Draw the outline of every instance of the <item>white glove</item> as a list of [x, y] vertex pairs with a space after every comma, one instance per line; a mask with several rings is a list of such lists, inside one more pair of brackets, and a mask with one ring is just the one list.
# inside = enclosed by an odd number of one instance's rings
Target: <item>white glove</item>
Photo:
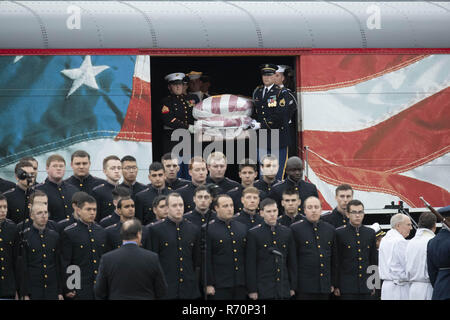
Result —
[[252, 120], [250, 125], [252, 129], [257, 130], [261, 128], [261, 124], [255, 120], [254, 119]]
[[194, 126], [193, 125], [189, 125], [188, 127], [188, 131], [192, 134], [194, 134]]

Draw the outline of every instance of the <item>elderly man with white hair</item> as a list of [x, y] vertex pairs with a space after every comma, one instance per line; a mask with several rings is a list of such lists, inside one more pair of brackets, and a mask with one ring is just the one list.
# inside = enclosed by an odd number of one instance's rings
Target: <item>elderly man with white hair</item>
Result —
[[412, 224], [410, 218], [406, 215], [400, 213], [393, 216], [390, 221], [391, 229], [381, 241], [379, 251], [379, 270], [380, 278], [384, 281], [382, 286], [381, 295], [381, 300], [408, 300], [409, 294], [409, 285], [406, 270], [406, 261], [405, 254], [408, 241], [404, 239], [409, 235], [412, 228]]

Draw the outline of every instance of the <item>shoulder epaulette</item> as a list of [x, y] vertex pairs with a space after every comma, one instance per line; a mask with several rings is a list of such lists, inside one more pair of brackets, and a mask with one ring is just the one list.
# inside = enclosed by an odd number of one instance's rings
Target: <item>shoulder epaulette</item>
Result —
[[276, 183], [275, 183], [272, 188], [273, 188], [284, 183], [286, 181], [280, 181]]
[[64, 228], [64, 231], [72, 229], [76, 227], [77, 226], [77, 222], [74, 222], [74, 223]]
[[105, 228], [105, 230], [115, 228], [113, 227], [117, 227], [118, 223], [116, 223], [114, 224], [109, 226]]
[[328, 216], [332, 214], [332, 211], [331, 211], [321, 214], [321, 217]]
[[238, 191], [239, 189], [238, 185], [237, 187], [235, 187], [229, 190], [227, 193], [229, 193], [234, 191]]
[[7, 190], [3, 192], [3, 195], [5, 195], [14, 191], [15, 189], [15, 187], [12, 188]]
[[259, 224], [249, 229], [249, 232], [251, 230], [255, 230], [261, 227], [262, 225], [263, 224]]
[[183, 216], [189, 215], [193, 213], [193, 210], [192, 210], [190, 211], [189, 211], [183, 214]]
[[347, 226], [343, 225], [338, 227], [337, 226], [336, 230], [343, 229]]
[[100, 223], [107, 220], [108, 219], [112, 218], [112, 214], [110, 215], [109, 215], [105, 217], [100, 220]]
[[291, 226], [293, 226], [301, 223], [305, 220], [302, 219], [302, 220], [297, 221], [291, 224]]
[[101, 184], [100, 184], [94, 187], [92, 190], [93, 191], [101, 187], [104, 187], [106, 185], [103, 183]]
[[136, 196], [137, 196], [144, 193], [145, 192], [149, 191], [151, 189], [148, 187], [144, 189], [137, 193]]
[[42, 186], [46, 184], [44, 183], [40, 183], [36, 185], [35, 184], [35, 188], [41, 187]]
[[215, 219], [211, 219], [208, 224], [211, 224], [215, 222], [216, 220]]

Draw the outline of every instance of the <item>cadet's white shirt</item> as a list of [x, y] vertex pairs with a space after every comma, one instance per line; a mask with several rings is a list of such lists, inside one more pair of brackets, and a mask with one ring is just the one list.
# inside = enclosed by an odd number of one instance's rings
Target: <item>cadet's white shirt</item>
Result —
[[405, 253], [408, 242], [397, 230], [392, 229], [387, 232], [385, 236], [381, 241], [379, 251], [379, 274], [381, 279], [384, 280], [382, 287], [381, 298], [383, 300], [408, 300], [409, 286], [406, 274], [406, 264]]
[[433, 289], [430, 282], [427, 267], [427, 247], [428, 241], [436, 235], [431, 230], [423, 228], [417, 229], [415, 237], [409, 241], [406, 250], [406, 269], [408, 280], [410, 281], [409, 298], [411, 300], [431, 300]]

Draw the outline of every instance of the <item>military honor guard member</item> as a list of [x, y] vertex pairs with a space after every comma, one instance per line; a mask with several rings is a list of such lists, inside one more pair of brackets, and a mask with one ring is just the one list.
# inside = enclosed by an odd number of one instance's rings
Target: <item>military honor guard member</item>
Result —
[[131, 196], [135, 202], [136, 200], [136, 194], [146, 189], [147, 186], [137, 181], [137, 177], [139, 169], [137, 165], [137, 160], [133, 156], [127, 155], [121, 158], [123, 182], [119, 185], [130, 188]]
[[184, 218], [188, 220], [193, 223], [200, 228], [201, 228], [203, 224], [207, 223], [212, 220], [216, 218], [216, 213], [210, 210], [210, 206], [213, 200], [211, 193], [207, 186], [203, 185], [196, 187], [193, 198], [195, 205], [194, 210], [184, 214]]
[[351, 186], [347, 184], [342, 184], [337, 187], [335, 193], [335, 198], [337, 202], [337, 206], [330, 212], [326, 213], [322, 215], [321, 219], [331, 224], [336, 228], [347, 225], [349, 219], [347, 216], [347, 205], [353, 198], [353, 190]]
[[149, 173], [148, 177], [151, 182], [147, 188], [140, 192], [136, 196], [136, 217], [145, 224], [147, 224], [156, 221], [156, 217], [152, 209], [153, 200], [156, 196], [161, 195], [167, 195], [170, 191], [165, 184], [165, 173], [164, 166], [159, 162], [153, 162], [149, 167]]
[[260, 194], [260, 199], [262, 200], [266, 198], [272, 190], [273, 186], [280, 182], [276, 177], [277, 173], [279, 169], [279, 164], [278, 159], [274, 156], [269, 154], [262, 157], [260, 161], [260, 176], [261, 178], [254, 183], [254, 187], [261, 191]]
[[77, 191], [72, 197], [72, 203], [73, 213], [71, 217], [60, 221], [57, 224], [56, 230], [57, 230], [59, 234], [68, 226], [71, 225], [77, 221], [78, 221], [79, 217], [78, 210], [79, 212], [79, 201], [83, 199], [88, 195], [87, 193], [82, 191]]
[[[450, 243], [450, 228], [444, 223], [442, 223], [442, 227], [438, 234], [427, 243], [427, 262], [429, 278], [433, 288], [432, 300], [446, 300], [450, 299]], [[439, 209], [438, 211], [446, 220], [450, 220], [450, 205]]]
[[110, 251], [118, 248], [122, 245], [122, 240], [120, 236], [120, 231], [124, 222], [135, 218], [135, 207], [133, 199], [129, 195], [128, 197], [124, 197], [118, 200], [117, 209], [117, 213], [120, 220], [116, 223], [105, 228], [106, 233], [107, 237], [106, 242], [106, 251]]
[[243, 207], [242, 211], [236, 214], [233, 219], [246, 225], [247, 229], [251, 229], [259, 224], [263, 223], [264, 219], [260, 215], [258, 212], [258, 208], [260, 203], [259, 190], [254, 187], [248, 187], [243, 190], [241, 200]]
[[[97, 203], [95, 199], [89, 195], [84, 198], [79, 200], [79, 220], [73, 224], [65, 228], [61, 234], [61, 262], [63, 277], [63, 289], [66, 297], [71, 299], [82, 300], [94, 300], [94, 291], [95, 279], [98, 273], [100, 259], [106, 248], [106, 233], [104, 229], [95, 222]], [[78, 288], [68, 280], [71, 271], [68, 267], [74, 265], [79, 266], [80, 287]]]
[[122, 186], [118, 185], [115, 189], [112, 190], [112, 196], [114, 208], [114, 212], [111, 214], [103, 218], [99, 223], [100, 227], [106, 228], [120, 221], [120, 216], [117, 208], [119, 200], [123, 198], [127, 198], [131, 197], [130, 191], [132, 191], [127, 187]]
[[196, 299], [200, 297], [198, 270], [201, 264], [200, 241], [200, 229], [195, 225], [183, 217], [184, 210], [183, 199], [179, 194], [174, 192], [167, 196], [168, 213], [168, 217], [154, 224], [149, 227], [151, 250], [159, 255], [160, 260], [168, 286], [168, 292], [164, 299]]
[[166, 185], [169, 190], [176, 190], [190, 183], [188, 180], [182, 179], [177, 176], [180, 170], [180, 166], [179, 166], [177, 158], [173, 157], [171, 153], [165, 153], [161, 159], [161, 163], [163, 164], [166, 177]]
[[101, 221], [105, 217], [112, 214], [114, 212], [115, 208], [113, 203], [112, 192], [118, 185], [121, 178], [122, 166], [119, 158], [114, 155], [110, 155], [103, 160], [103, 171], [106, 177], [106, 182], [93, 188], [92, 195], [97, 201], [97, 208], [96, 221]]
[[277, 223], [278, 209], [275, 201], [269, 198], [265, 198], [261, 203], [261, 213], [264, 219], [264, 222], [248, 231], [247, 237], [246, 258], [246, 272], [247, 286], [250, 299], [254, 300], [259, 299], [288, 299], [294, 295], [297, 282], [297, 263], [295, 245], [292, 232], [289, 228]]
[[376, 240], [375, 233], [373, 229], [362, 224], [364, 217], [364, 204], [358, 200], [352, 200], [347, 203], [347, 209], [345, 210], [349, 220], [346, 226], [341, 226], [336, 229], [336, 235], [337, 257], [338, 257], [336, 286], [333, 294], [343, 300], [368, 300], [375, 297], [375, 289], [369, 289], [367, 283], [368, 278], [370, 273], [367, 272], [369, 266], [378, 264], [378, 252], [376, 246]]
[[337, 254], [335, 228], [326, 222], [320, 220], [322, 207], [320, 201], [317, 197], [311, 196], [306, 199], [303, 203], [303, 208], [306, 219], [292, 224], [290, 227], [292, 231], [296, 246], [297, 254], [298, 277], [297, 290], [297, 299], [302, 300], [328, 300], [331, 292], [332, 294], [336, 282]]
[[66, 163], [62, 156], [55, 154], [49, 157], [46, 162], [46, 169], [48, 176], [44, 183], [36, 186], [36, 189], [45, 192], [48, 197], [48, 205], [49, 217], [56, 222], [58, 222], [71, 216], [73, 211], [71, 204], [71, 199], [74, 193], [78, 191], [76, 187], [64, 181], [63, 178], [65, 173]]
[[399, 213], [391, 217], [390, 223], [392, 228], [387, 232], [385, 236], [381, 241], [379, 251], [379, 274], [382, 282], [381, 300], [408, 300], [409, 294], [409, 284], [406, 273], [406, 261], [405, 254], [408, 241], [404, 238], [408, 237], [412, 228], [412, 224], [410, 219], [407, 215]]
[[194, 157], [190, 160], [189, 167], [189, 174], [193, 180], [183, 187], [179, 188], [177, 191], [183, 198], [185, 212], [188, 212], [194, 209], [195, 205], [193, 201], [193, 197], [195, 189], [199, 186], [206, 184], [207, 172], [207, 168], [206, 163], [204, 159], [200, 157]]
[[284, 190], [282, 194], [282, 199], [281, 203], [284, 210], [284, 214], [278, 217], [278, 223], [288, 227], [293, 223], [297, 222], [305, 218], [303, 214], [300, 213], [301, 209], [301, 201], [298, 192], [293, 188], [289, 188]]
[[214, 209], [218, 216], [208, 224], [202, 227], [207, 230], [206, 243], [206, 266], [207, 282], [206, 291], [208, 296], [213, 300], [245, 300], [247, 296], [245, 277], [245, 253], [247, 229], [246, 226], [232, 219], [234, 214], [233, 203], [232, 199], [227, 195], [221, 194], [215, 200]]
[[78, 150], [71, 154], [71, 167], [73, 171], [73, 175], [64, 181], [76, 187], [78, 191], [82, 191], [92, 195], [92, 189], [97, 186], [101, 184], [105, 183], [105, 180], [95, 177], [90, 174], [90, 168], [91, 164], [90, 157], [89, 153], [83, 150]]
[[227, 193], [233, 200], [235, 211], [239, 212], [243, 209], [243, 205], [241, 201], [242, 193], [243, 190], [248, 187], [253, 186], [255, 180], [258, 175], [257, 165], [253, 163], [250, 159], [244, 159], [244, 161], [239, 164], [239, 176], [241, 180], [241, 184], [238, 186], [228, 191]]
[[225, 155], [221, 151], [217, 151], [210, 154], [207, 159], [207, 167], [209, 174], [206, 180], [206, 183], [211, 183], [215, 184], [219, 187], [218, 194], [226, 193], [230, 190], [234, 188], [239, 186], [239, 183], [224, 176], [226, 172], [227, 166], [227, 160]]

